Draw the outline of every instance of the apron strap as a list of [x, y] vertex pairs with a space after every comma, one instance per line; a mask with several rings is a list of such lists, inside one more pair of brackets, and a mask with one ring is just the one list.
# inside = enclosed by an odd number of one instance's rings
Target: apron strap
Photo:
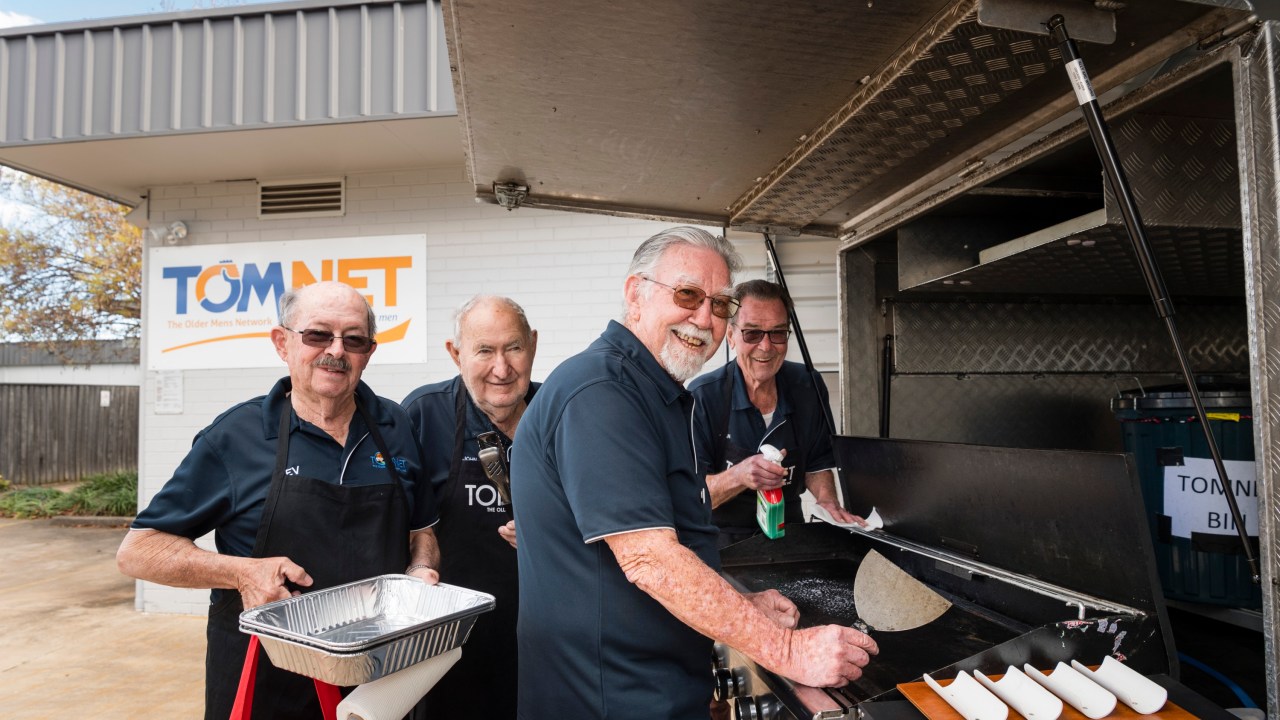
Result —
[[278, 434], [275, 466], [272, 473], [269, 490], [255, 539], [255, 546], [251, 556], [257, 558], [265, 557], [268, 529], [271, 524], [284, 483], [282, 482], [288, 462], [291, 428], [293, 413], [291, 402], [287, 402], [281, 412], [278, 423]]
[[727, 369], [725, 377], [721, 382], [721, 391], [724, 412], [717, 420], [717, 425], [713, 428], [711, 468], [711, 475], [725, 471], [727, 438], [729, 431], [732, 397], [733, 379], [736, 362], [735, 360]]
[[449, 478], [453, 479], [459, 477], [461, 463], [464, 452], [464, 448], [467, 424], [467, 406], [468, 392], [459, 377], [457, 390], [455, 394], [455, 430]]
[[386, 468], [390, 471], [398, 486], [403, 490], [402, 479], [397, 469], [392, 455], [378, 428], [376, 423], [368, 411], [356, 396], [355, 405], [376, 445], [378, 450], [384, 458]]

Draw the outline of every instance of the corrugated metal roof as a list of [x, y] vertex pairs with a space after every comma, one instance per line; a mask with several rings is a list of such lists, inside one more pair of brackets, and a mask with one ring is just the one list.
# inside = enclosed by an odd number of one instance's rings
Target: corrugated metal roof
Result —
[[69, 345], [61, 346], [58, 352], [51, 351], [40, 345], [32, 343], [0, 343], [0, 367], [17, 367], [104, 364], [138, 364], [140, 360], [139, 344], [137, 340], [100, 340], [81, 345]]
[[36, 26], [0, 31], [0, 147], [246, 128], [331, 123], [456, 114], [438, 3], [431, 0], [332, 0], [328, 2], [299, 2]]
[[151, 187], [252, 179], [300, 179], [456, 165], [463, 160], [439, 0], [307, 0], [0, 30], [0, 163], [132, 206], [140, 203]]

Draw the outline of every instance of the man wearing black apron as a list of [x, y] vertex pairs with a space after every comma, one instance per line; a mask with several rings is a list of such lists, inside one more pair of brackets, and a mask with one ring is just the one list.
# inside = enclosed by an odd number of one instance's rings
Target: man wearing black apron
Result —
[[[836, 522], [861, 522], [839, 505], [832, 469], [835, 464], [824, 413], [814, 389], [816, 381], [823, 405], [828, 402], [826, 387], [800, 364], [785, 361], [790, 331], [791, 298], [781, 286], [760, 279], [740, 283], [734, 291], [742, 306], [731, 320], [727, 340], [736, 353], [736, 360], [689, 383], [698, 404], [695, 419], [698, 458], [712, 496], [713, 521], [721, 530], [719, 545], [723, 547], [761, 532], [756, 523], [756, 491], [783, 487], [785, 523], [804, 522], [800, 496], [806, 488]], [[765, 443], [785, 452], [781, 465], [766, 460], [759, 451]]]
[[[166, 486], [138, 516], [117, 555], [121, 570], [132, 577], [178, 587], [213, 588], [207, 631], [206, 718], [225, 720], [230, 714], [250, 638], [238, 630], [238, 614], [247, 607], [385, 573], [406, 573], [436, 583], [439, 554], [432, 526], [436, 520], [434, 498], [424, 478], [421, 451], [402, 408], [377, 396], [359, 379], [376, 345], [374, 316], [363, 296], [342, 283], [324, 282], [287, 292], [280, 300], [281, 325], [272, 330], [272, 341], [291, 372], [266, 395], [232, 407], [198, 435], [190, 451]], [[312, 679], [274, 668], [264, 653], [260, 659], [253, 704], [254, 718], [319, 718], [320, 711]], [[213, 530], [218, 552], [203, 551], [192, 541]]]
[[441, 520], [435, 528], [443, 554], [441, 581], [495, 595], [497, 607], [474, 626], [460, 660], [428, 694], [421, 709], [426, 720], [448, 720], [481, 717], [506, 720], [516, 717], [517, 654], [515, 644], [519, 590], [513, 518], [507, 490], [509, 452], [518, 422], [539, 384], [529, 382], [537, 338], [520, 306], [509, 298], [477, 295], [458, 309], [453, 337], [445, 346], [461, 373], [456, 378], [417, 389], [403, 401], [425, 450], [426, 474], [435, 490]]

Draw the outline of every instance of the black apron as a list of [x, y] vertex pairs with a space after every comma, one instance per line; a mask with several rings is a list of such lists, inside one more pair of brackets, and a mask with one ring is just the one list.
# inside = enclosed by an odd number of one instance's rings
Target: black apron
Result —
[[[803, 447], [794, 432], [795, 423], [784, 421], [765, 434], [762, 442], [788, 451], [782, 464], [790, 474], [789, 483], [784, 486], [784, 523], [798, 523], [804, 520], [800, 495], [805, 490]], [[710, 467], [711, 474], [719, 473], [751, 456], [759, 453], [759, 448], [746, 448], [734, 442], [729, 429], [732, 412], [733, 389], [738, 368], [735, 362], [727, 371], [721, 383], [721, 390], [724, 412], [720, 418], [713, 437], [713, 454]], [[713, 510], [713, 521], [721, 531], [719, 542], [720, 548], [762, 532], [755, 520], [757, 495], [753, 491], [745, 490]], [[778, 393], [780, 398], [785, 389], [779, 385]]]
[[[498, 528], [513, 518], [509, 505], [502, 504], [480, 461], [463, 462], [467, 431], [468, 393], [460, 383], [455, 401], [455, 432], [449, 477], [437, 498], [440, 520], [435, 527], [442, 558], [440, 571], [441, 581], [494, 595], [497, 600], [494, 610], [485, 614], [475, 623], [458, 662], [426, 696], [424, 718], [439, 720], [484, 718], [512, 720], [516, 713], [517, 663], [516, 634], [519, 590], [516, 552], [498, 533]], [[503, 453], [509, 452], [511, 441], [498, 431], [503, 440]]]
[[[376, 485], [344, 486], [313, 478], [284, 474], [288, 463], [292, 406], [287, 406], [280, 416], [276, 461], [252, 556], [256, 558], [285, 556], [306, 570], [314, 583], [303, 591], [318, 590], [383, 574], [404, 572], [409, 562], [408, 502], [392, 457], [372, 417], [357, 399], [356, 406], [388, 468], [391, 482]], [[231, 714], [250, 636], [239, 631], [238, 618], [243, 609], [240, 594], [230, 589], [210, 611], [207, 629], [205, 720], [226, 720]], [[253, 720], [282, 719], [319, 720], [321, 713], [313, 679], [274, 667], [264, 651], [260, 658], [253, 701]]]

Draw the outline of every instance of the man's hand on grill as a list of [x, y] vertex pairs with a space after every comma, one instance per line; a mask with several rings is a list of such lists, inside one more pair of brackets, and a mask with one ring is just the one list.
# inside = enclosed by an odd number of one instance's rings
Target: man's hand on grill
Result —
[[789, 666], [781, 669], [781, 674], [800, 683], [816, 687], [841, 687], [861, 677], [863, 668], [878, 651], [876, 643], [867, 635], [851, 628], [835, 625], [827, 625], [793, 631], [790, 639]]
[[758, 593], [747, 593], [743, 595], [771, 621], [780, 627], [789, 629], [797, 627], [799, 616], [799, 610], [793, 602], [774, 589], [769, 589]]

